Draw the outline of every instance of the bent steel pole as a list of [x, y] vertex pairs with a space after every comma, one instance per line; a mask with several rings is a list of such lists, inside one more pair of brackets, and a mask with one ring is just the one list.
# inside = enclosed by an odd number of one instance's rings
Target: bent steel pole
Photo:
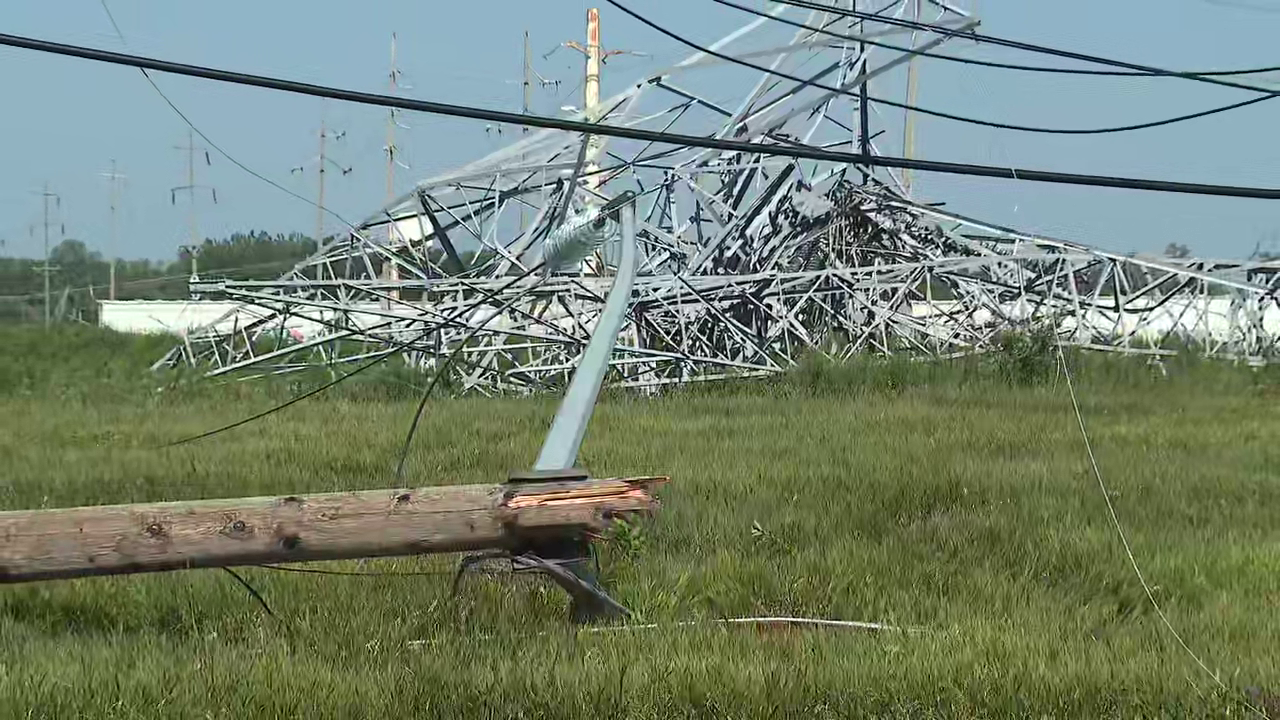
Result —
[[633, 201], [621, 207], [621, 257], [617, 272], [603, 312], [582, 356], [569, 387], [557, 412], [534, 467], [537, 472], [568, 470], [574, 465], [619, 333], [623, 324], [635, 277], [637, 252], [635, 206]]

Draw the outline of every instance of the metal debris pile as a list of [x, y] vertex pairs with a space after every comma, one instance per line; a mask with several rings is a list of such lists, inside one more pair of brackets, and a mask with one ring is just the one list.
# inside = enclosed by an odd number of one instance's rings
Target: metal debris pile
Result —
[[[1275, 356], [1280, 338], [1280, 266], [1273, 263], [1126, 256], [997, 227], [914, 201], [894, 171], [754, 154], [724, 152], [546, 130], [534, 132], [468, 166], [425, 181], [274, 282], [212, 281], [192, 286], [203, 296], [237, 300], [245, 305], [186, 339], [157, 364], [189, 364], [215, 375], [289, 372], [316, 366], [334, 367], [391, 354], [431, 370], [479, 327], [450, 371], [452, 387], [485, 393], [534, 391], [565, 386], [603, 308], [618, 249], [609, 243], [573, 268], [520, 282], [480, 304], [476, 301], [534, 265], [568, 211], [605, 204], [627, 190], [637, 194], [639, 265], [627, 317], [611, 362], [611, 384], [640, 387], [783, 372], [810, 351], [844, 358], [860, 353], [948, 356], [984, 351], [1005, 330], [1049, 323], [1066, 343], [1121, 352], [1164, 353], [1172, 343], [1193, 342], [1208, 354], [1265, 363]], [[868, 132], [857, 127], [857, 98], [766, 75], [756, 75], [727, 103], [722, 61], [698, 54], [640, 80], [591, 111], [602, 123], [771, 144], [790, 143], [820, 148], [858, 147]], [[712, 46], [722, 51], [849, 90], [904, 64], [908, 55], [799, 30], [779, 39], [777, 25], [759, 17]], [[906, 30], [814, 14], [796, 18], [853, 35], [888, 37]], [[963, 27], [973, 19], [948, 5], [934, 22]], [[469, 311], [446, 325], [441, 322], [464, 307]], [[781, 4], [772, 13], [798, 12]]]

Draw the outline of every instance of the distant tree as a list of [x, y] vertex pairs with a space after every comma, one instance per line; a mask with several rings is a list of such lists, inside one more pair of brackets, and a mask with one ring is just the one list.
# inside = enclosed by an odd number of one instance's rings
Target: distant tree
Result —
[[272, 235], [264, 231], [254, 231], [247, 233], [235, 233], [223, 240], [206, 239], [200, 248], [198, 265], [202, 276], [210, 275], [243, 279], [259, 279], [279, 276], [300, 261], [317, 252], [317, 244], [312, 238], [297, 233]]
[[[272, 235], [264, 231], [233, 234], [223, 240], [205, 239], [200, 248], [199, 269], [202, 278], [269, 279], [280, 276], [295, 264], [316, 252], [318, 246], [313, 239], [298, 233]], [[62, 317], [96, 323], [98, 302], [108, 296], [110, 264], [78, 239], [67, 239], [50, 251], [50, 264], [56, 267], [52, 275], [53, 304], [56, 308], [64, 292], [68, 293]], [[183, 249], [170, 263], [157, 263], [147, 260], [119, 260], [116, 264], [117, 299], [183, 299], [190, 296], [188, 286], [190, 261]], [[43, 318], [43, 277], [40, 268], [42, 259], [0, 257], [0, 322], [35, 322]]]
[[1186, 258], [1191, 256], [1191, 251], [1187, 245], [1176, 243], [1169, 243], [1164, 250], [1164, 255], [1173, 258]]

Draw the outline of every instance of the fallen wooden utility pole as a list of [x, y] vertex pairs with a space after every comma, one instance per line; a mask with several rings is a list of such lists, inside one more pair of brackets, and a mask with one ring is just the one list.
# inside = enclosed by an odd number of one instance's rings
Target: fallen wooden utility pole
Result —
[[625, 316], [635, 277], [637, 252], [634, 193], [625, 192], [612, 199], [543, 261], [553, 272], [585, 244], [602, 244], [608, 218], [616, 218], [621, 232], [621, 259], [605, 306], [531, 472], [512, 476], [509, 483], [340, 493], [0, 512], [0, 584], [104, 575], [260, 564], [479, 550], [461, 562], [455, 588], [464, 570], [487, 558], [510, 557], [513, 569], [544, 572], [572, 596], [571, 617], [576, 621], [629, 613], [600, 588], [590, 563], [590, 539], [619, 516], [655, 510], [654, 487], [666, 477], [596, 480], [573, 467]]
[[651, 491], [666, 478], [586, 479], [349, 492], [301, 496], [268, 497], [0, 512], [0, 584], [91, 576], [272, 563], [483, 550], [505, 550], [516, 554], [554, 540], [601, 532], [616, 517], [652, 511], [658, 505]]

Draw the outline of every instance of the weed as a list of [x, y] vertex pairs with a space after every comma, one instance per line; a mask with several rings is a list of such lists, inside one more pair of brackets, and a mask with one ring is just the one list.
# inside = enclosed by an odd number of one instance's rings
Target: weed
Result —
[[988, 355], [1000, 378], [1008, 382], [1024, 385], [1037, 384], [1051, 379], [1055, 374], [1058, 362], [1055, 323], [1047, 322], [1039, 325], [1002, 332], [997, 338], [994, 350]]

